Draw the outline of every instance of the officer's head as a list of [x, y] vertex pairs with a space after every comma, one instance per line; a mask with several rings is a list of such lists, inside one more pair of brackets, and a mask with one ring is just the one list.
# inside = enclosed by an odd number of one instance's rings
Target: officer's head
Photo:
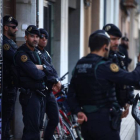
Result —
[[103, 57], [107, 57], [109, 53], [110, 45], [110, 38], [108, 34], [103, 30], [98, 30], [94, 32], [90, 35], [89, 40], [89, 45], [91, 52], [92, 53], [96, 53], [100, 52], [101, 53]]
[[128, 38], [124, 36], [124, 37], [121, 38], [121, 44], [126, 44], [124, 45], [128, 46], [129, 39]]
[[18, 29], [18, 27], [17, 29], [18, 24], [17, 20], [12, 17], [12, 16], [7, 15], [3, 17], [3, 27], [4, 35], [5, 35], [9, 38], [14, 37]]
[[33, 48], [38, 46], [40, 33], [39, 29], [34, 25], [29, 25], [25, 31], [25, 38], [27, 46], [32, 47]]
[[40, 37], [38, 46], [39, 46], [40, 49], [42, 49], [47, 46], [49, 36], [48, 32], [44, 29], [40, 28], [42, 29], [39, 29], [40, 33]]
[[114, 51], [117, 51], [119, 43], [121, 43], [119, 41], [122, 36], [122, 34], [119, 28], [113, 24], [107, 24], [103, 27], [103, 31], [104, 29], [110, 36], [110, 49]]

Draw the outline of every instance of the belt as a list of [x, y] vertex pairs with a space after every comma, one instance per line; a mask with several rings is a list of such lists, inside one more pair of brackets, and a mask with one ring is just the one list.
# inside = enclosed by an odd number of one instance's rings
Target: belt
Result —
[[21, 93], [25, 94], [29, 94], [30, 92], [34, 92], [41, 96], [45, 97], [47, 96], [43, 93], [46, 89], [37, 90], [39, 89], [35, 90], [26, 89], [21, 87], [20, 92], [21, 90]]
[[82, 105], [83, 112], [88, 113], [96, 112], [105, 106], [106, 105], [95, 106], [97, 105], [84, 105], [83, 107]]

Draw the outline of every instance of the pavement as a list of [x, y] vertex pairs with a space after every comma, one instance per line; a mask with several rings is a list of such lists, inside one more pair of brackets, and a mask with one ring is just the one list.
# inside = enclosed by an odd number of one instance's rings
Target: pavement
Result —
[[[130, 106], [130, 108], [129, 115], [125, 118], [122, 119], [121, 128], [120, 134], [121, 140], [136, 140], [135, 135], [135, 120], [133, 118], [131, 114], [131, 110], [132, 106]], [[140, 92], [137, 90], [135, 90], [134, 93], [135, 95]]]
[[125, 118], [122, 119], [121, 125], [121, 129], [120, 134], [121, 140], [135, 140], [135, 122], [131, 114], [131, 106], [130, 108], [129, 115]]

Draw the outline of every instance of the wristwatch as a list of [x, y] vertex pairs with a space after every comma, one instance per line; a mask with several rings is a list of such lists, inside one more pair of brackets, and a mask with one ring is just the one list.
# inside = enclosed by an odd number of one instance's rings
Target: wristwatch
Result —
[[44, 63], [43, 65], [43, 69], [44, 71], [47, 67]]

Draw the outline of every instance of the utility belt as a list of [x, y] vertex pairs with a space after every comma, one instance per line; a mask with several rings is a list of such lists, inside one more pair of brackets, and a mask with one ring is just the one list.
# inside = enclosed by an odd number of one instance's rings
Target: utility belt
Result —
[[111, 126], [111, 128], [115, 130], [119, 130], [120, 128], [121, 119], [122, 111], [120, 106], [118, 105], [120, 104], [115, 103], [117, 104], [110, 105], [112, 106], [104, 105], [97, 106], [95, 105], [88, 105], [82, 106], [82, 109], [84, 113], [90, 115], [90, 114], [99, 113], [99, 112], [101, 113], [105, 113], [109, 114], [109, 118]]
[[37, 89], [33, 90], [29, 89], [24, 89], [26, 88], [21, 87], [19, 91], [23, 94], [28, 95], [32, 93], [34, 93], [42, 97], [46, 97], [46, 92], [47, 94], [46, 90], [48, 89], [43, 89], [39, 90]]

